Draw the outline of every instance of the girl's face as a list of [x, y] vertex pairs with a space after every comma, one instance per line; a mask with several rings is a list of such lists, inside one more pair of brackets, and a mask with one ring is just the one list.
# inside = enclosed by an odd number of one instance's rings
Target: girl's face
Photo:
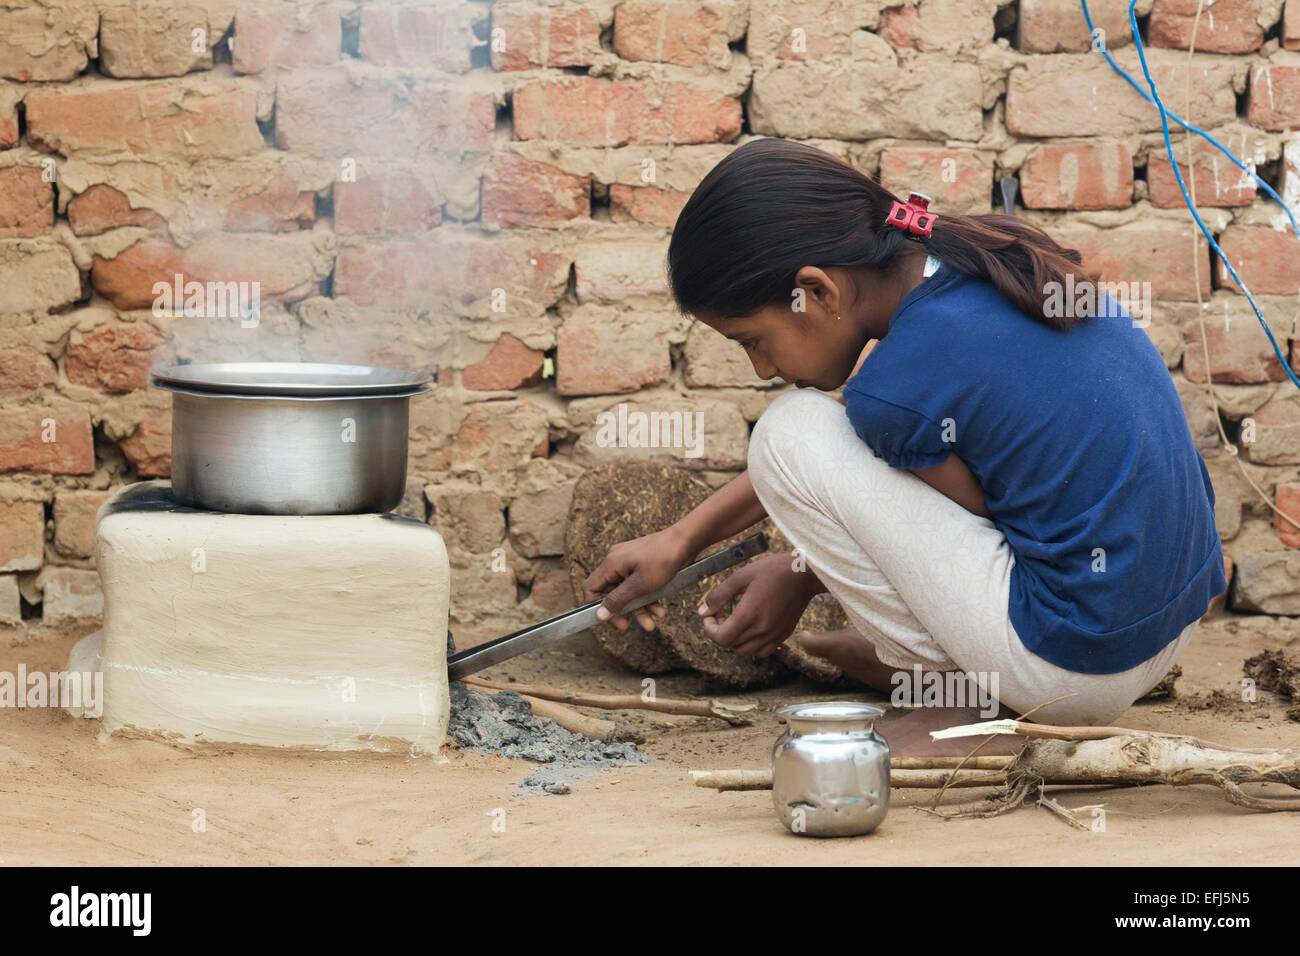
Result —
[[925, 255], [908, 257], [888, 274], [864, 266], [851, 269], [804, 266], [796, 275], [796, 288], [801, 294], [791, 296], [791, 302], [802, 302], [802, 312], [781, 304], [766, 307], [744, 317], [696, 314], [702, 322], [741, 345], [760, 379], [777, 377], [801, 387], [832, 391], [845, 384], [867, 342], [887, 335], [890, 318], [904, 296], [921, 280]]
[[835, 319], [835, 311], [817, 310], [800, 313], [784, 306], [770, 306], [746, 317], [719, 319], [700, 317], [706, 324], [740, 344], [751, 362], [756, 375], [763, 379], [780, 378], [801, 388], [810, 387], [832, 392], [845, 382], [869, 336], [860, 335], [842, 311], [840, 320]]

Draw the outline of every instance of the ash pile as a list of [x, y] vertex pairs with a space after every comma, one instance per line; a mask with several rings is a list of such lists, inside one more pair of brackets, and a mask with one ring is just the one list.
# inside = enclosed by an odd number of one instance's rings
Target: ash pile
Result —
[[509, 758], [530, 760], [541, 765], [520, 783], [521, 793], [567, 794], [571, 782], [604, 769], [648, 762], [648, 758], [629, 742], [600, 742], [562, 728], [551, 720], [534, 715], [528, 702], [511, 690], [488, 695], [453, 679], [449, 686], [450, 703], [449, 738], [462, 749], [498, 754]]

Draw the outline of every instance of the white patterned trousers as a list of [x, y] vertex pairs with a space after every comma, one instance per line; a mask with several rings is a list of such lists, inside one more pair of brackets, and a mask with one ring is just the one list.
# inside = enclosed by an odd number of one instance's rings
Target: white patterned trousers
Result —
[[1192, 623], [1157, 655], [1128, 671], [1100, 676], [1062, 669], [1031, 652], [1021, 643], [1007, 614], [1011, 571], [1016, 559], [1007, 539], [991, 519], [975, 515], [908, 471], [891, 467], [857, 436], [842, 405], [826, 394], [810, 390], [792, 390], [777, 397], [754, 426], [748, 453], [749, 477], [767, 513], [841, 605], [851, 623], [873, 646], [883, 664], [911, 672], [915, 664], [936, 671], [961, 670], [1018, 714], [1063, 695], [1075, 695], [1034, 712], [1031, 720], [1059, 725], [1110, 724], [1165, 675], [1189, 641], [1199, 622]]

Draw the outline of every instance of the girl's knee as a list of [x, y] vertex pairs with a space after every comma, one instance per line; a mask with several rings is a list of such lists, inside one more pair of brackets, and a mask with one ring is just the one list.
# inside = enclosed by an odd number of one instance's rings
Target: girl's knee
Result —
[[761, 467], [773, 452], [789, 448], [794, 438], [802, 445], [806, 445], [811, 436], [816, 433], [816, 421], [834, 416], [845, 417], [844, 406], [826, 394], [806, 389], [796, 389], [780, 394], [760, 416], [750, 435], [748, 462], [750, 468]]

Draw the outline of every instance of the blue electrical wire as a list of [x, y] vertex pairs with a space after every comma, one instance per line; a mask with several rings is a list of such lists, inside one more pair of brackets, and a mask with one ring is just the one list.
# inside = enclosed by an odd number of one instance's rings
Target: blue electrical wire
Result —
[[[1197, 212], [1180, 174], [1170, 138], [1168, 120], [1171, 117], [1184, 128], [1199, 135], [1219, 149], [1240, 168], [1248, 173], [1282, 208], [1299, 238], [1300, 227], [1285, 204], [1272, 188], [1261, 179], [1230, 151], [1207, 133], [1166, 109], [1149, 71], [1134, 11], [1137, 0], [1130, 0], [1128, 11], [1132, 34], [1144, 75], [1150, 90], [1150, 96], [1112, 58], [1103, 41], [1100, 45], [1100, 49], [1110, 66], [1126, 80], [1139, 94], [1159, 109], [1164, 142], [1178, 185], [1190, 212], [1213, 250], [1219, 257], [1237, 285], [1244, 293], [1290, 380], [1300, 389], [1300, 380], [1291, 369], [1248, 288], [1238, 275]], [[1090, 34], [1095, 40], [1098, 32], [1093, 25], [1086, 0], [1081, 0], [1084, 15]], [[1210, 369], [1206, 369], [1207, 381], [1212, 380]]]

